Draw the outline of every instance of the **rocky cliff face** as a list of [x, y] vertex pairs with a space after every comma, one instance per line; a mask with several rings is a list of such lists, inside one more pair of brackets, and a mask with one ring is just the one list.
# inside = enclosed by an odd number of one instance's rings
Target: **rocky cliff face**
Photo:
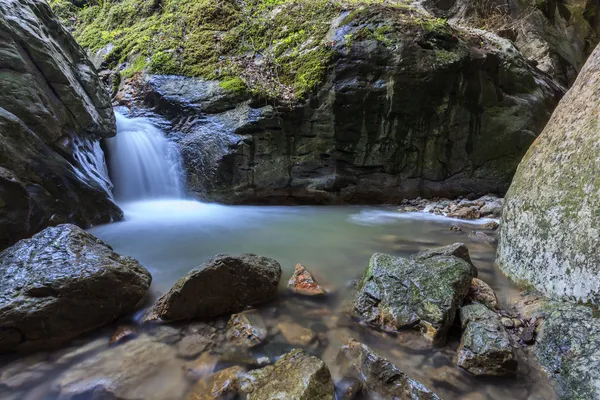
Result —
[[118, 97], [124, 104], [152, 107], [154, 111], [167, 116], [172, 124], [168, 129], [181, 146], [187, 171], [189, 188], [214, 200], [237, 203], [375, 203], [396, 202], [406, 197], [429, 196], [456, 196], [474, 192], [481, 193], [506, 191], [519, 160], [543, 127], [562, 92], [547, 76], [529, 65], [509, 41], [489, 33], [452, 27], [441, 20], [427, 19], [401, 8], [371, 6], [358, 12], [343, 12], [333, 17], [326, 39], [333, 56], [331, 67], [318, 91], [300, 106], [293, 106], [254, 100], [238, 92], [227, 91], [217, 82], [191, 78], [154, 76], [131, 80]]
[[598, 250], [598, 239], [600, 223], [600, 47], [594, 51], [572, 88], [558, 106], [546, 128], [529, 150], [520, 165], [506, 198], [500, 232], [501, 237], [497, 261], [501, 269], [515, 279], [532, 285], [549, 296], [571, 298], [600, 305], [600, 254]]
[[511, 39], [526, 58], [536, 64], [539, 69], [551, 75], [556, 81], [565, 86], [570, 86], [575, 80], [585, 61], [598, 42], [598, 33], [600, 33], [600, 14], [597, 0], [449, 0], [425, 0], [423, 5], [437, 16], [447, 18], [454, 22], [491, 30]]
[[103, 159], [98, 139], [115, 135], [115, 123], [109, 98], [84, 52], [64, 29], [45, 2], [30, 0], [0, 0], [0, 249], [47, 226], [70, 221], [84, 226], [94, 223], [106, 222], [121, 216], [120, 210], [110, 199], [109, 184], [102, 172]]

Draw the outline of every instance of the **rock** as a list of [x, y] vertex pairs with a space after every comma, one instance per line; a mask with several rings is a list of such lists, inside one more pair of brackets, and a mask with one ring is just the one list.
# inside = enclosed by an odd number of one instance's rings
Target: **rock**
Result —
[[535, 325], [529, 325], [524, 327], [520, 335], [521, 339], [525, 344], [529, 344], [530, 345], [534, 343], [535, 343]]
[[83, 398], [116, 398], [124, 400], [151, 399], [174, 399], [183, 397], [186, 386], [181, 370], [181, 366], [177, 360], [172, 347], [155, 341], [145, 335], [141, 336], [122, 345], [111, 348], [72, 366], [59, 376], [54, 383], [52, 389], [60, 400]]
[[437, 256], [420, 260], [414, 260], [396, 257], [376, 252], [373, 256], [359, 283], [358, 290], [352, 306], [358, 315], [370, 323], [394, 330], [419, 326], [426, 337], [435, 341], [443, 340], [448, 329], [453, 322], [456, 311], [468, 293], [473, 276], [473, 267], [462, 259], [452, 256]]
[[183, 337], [177, 344], [177, 353], [180, 357], [189, 358], [195, 357], [199, 355], [204, 352], [209, 350], [212, 343], [209, 337], [199, 334], [193, 334], [188, 336]]
[[316, 337], [316, 334], [310, 329], [304, 327], [295, 322], [289, 321], [277, 323], [277, 328], [283, 337], [287, 342], [293, 346], [300, 346], [305, 347], [311, 344]]
[[312, 275], [305, 267], [300, 264], [297, 264], [293, 275], [290, 279], [288, 283], [288, 289], [297, 294], [308, 296], [321, 296], [327, 293], [325, 289], [320, 285], [316, 281]]
[[501, 322], [504, 327], [507, 328], [513, 328], [515, 327], [515, 323], [513, 319], [504, 317], [505, 318], [501, 318]]
[[313, 356], [309, 356], [303, 350], [295, 349], [281, 357], [275, 364], [256, 370], [250, 371], [241, 378], [240, 385], [241, 391], [248, 396], [248, 400], [288, 399], [293, 400], [334, 400], [334, 387], [329, 369], [323, 361]]
[[559, 105], [545, 129], [521, 162], [506, 198], [500, 230], [501, 239], [497, 254], [497, 264], [509, 276], [519, 282], [531, 285], [548, 297], [574, 299], [600, 306], [600, 254], [597, 250], [600, 221], [600, 184], [598, 180], [600, 165], [596, 150], [600, 144], [600, 133], [596, 127], [600, 122], [600, 46], [591, 56], [574, 85]]
[[198, 318], [209, 318], [229, 313], [239, 312], [247, 306], [255, 306], [271, 301], [276, 297], [278, 285], [281, 275], [281, 267], [275, 260], [250, 254], [240, 256], [218, 255], [189, 272], [186, 276], [179, 280], [172, 289], [158, 300], [154, 308], [157, 314], [161, 319], [171, 321]]
[[501, 203], [497, 201], [494, 201], [487, 203], [480, 208], [479, 211], [481, 217], [492, 217], [497, 218], [501, 216], [502, 212], [502, 203]]
[[84, 333], [112, 322], [118, 317], [132, 312], [144, 297], [151, 283], [151, 275], [135, 259], [116, 254], [108, 245], [74, 225], [61, 225], [56, 227], [48, 228], [28, 239], [22, 240], [0, 254], [0, 352], [46, 348], [55, 346]]
[[469, 251], [466, 245], [458, 242], [447, 246], [424, 250], [410, 257], [417, 261], [422, 261], [433, 257], [440, 256], [454, 256], [459, 258], [465, 261], [471, 265], [475, 278], [478, 274], [478, 272], [470, 257]]
[[0, 79], [0, 146], [2, 153], [0, 160], [0, 250], [51, 225], [70, 222], [83, 226], [108, 222], [122, 218], [122, 212], [111, 199], [109, 178], [103, 173], [104, 159], [99, 140], [116, 134], [115, 121], [109, 97], [84, 51], [66, 31], [51, 11], [47, 3], [33, 0], [1, 0], [0, 5]]
[[198, 380], [188, 395], [187, 400], [216, 400], [227, 399], [237, 394], [239, 390], [239, 382], [240, 376], [244, 373], [244, 369], [238, 366], [234, 366], [217, 372], [205, 378]]
[[358, 380], [363, 383], [364, 390], [368, 396], [368, 398], [395, 399], [435, 400], [440, 398], [422, 384], [410, 378], [403, 372], [390, 362], [371, 350], [369, 347], [354, 340], [351, 340], [341, 348], [337, 356], [336, 360], [346, 375]]
[[479, 210], [475, 207], [462, 207], [448, 214], [448, 217], [469, 220], [479, 219], [481, 216]]
[[266, 340], [268, 332], [264, 321], [259, 313], [255, 309], [232, 315], [228, 323], [228, 336], [229, 340], [238, 345], [250, 348], [261, 344]]
[[336, 385], [336, 399], [341, 400], [352, 400], [357, 399], [364, 387], [362, 381], [357, 378], [353, 377], [345, 377], [339, 381]]
[[596, 312], [587, 306], [552, 301], [542, 306], [541, 311], [545, 316], [535, 348], [535, 354], [546, 373], [555, 384], [559, 398], [570, 398], [593, 399], [600, 398], [600, 388], [597, 384], [600, 380], [600, 319], [596, 317]]
[[518, 365], [509, 335], [500, 321], [497, 315], [482, 304], [474, 304], [461, 307], [460, 316], [461, 325], [464, 330], [457, 353], [457, 365], [475, 375], [498, 376], [510, 375], [515, 373]]
[[475, 278], [472, 280], [471, 287], [469, 293], [469, 298], [474, 301], [483, 304], [492, 310], [498, 309], [498, 301], [495, 293], [491, 287], [486, 283], [479, 279]]
[[451, 226], [448, 230], [457, 232], [461, 232], [462, 230], [462, 228], [461, 227], [457, 225], [455, 225]]
[[112, 333], [110, 340], [110, 344], [119, 344], [123, 342], [131, 339], [137, 336], [137, 333], [134, 327], [130, 326], [120, 326]]
[[493, 221], [489, 222], [480, 226], [479, 229], [488, 230], [496, 230], [499, 228], [499, 224], [497, 222]]
[[216, 366], [219, 361], [219, 358], [207, 352], [201, 354], [198, 358], [183, 365], [183, 368], [188, 378], [196, 379], [207, 376], [213, 372]]
[[473, 240], [478, 242], [482, 242], [493, 245], [497, 243], [497, 239], [488, 235], [485, 233], [481, 231], [471, 231], [473, 232], [469, 232], [468, 237]]

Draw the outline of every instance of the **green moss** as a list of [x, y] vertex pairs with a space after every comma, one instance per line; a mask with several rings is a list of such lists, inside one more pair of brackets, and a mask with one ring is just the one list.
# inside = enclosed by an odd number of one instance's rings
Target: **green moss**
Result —
[[167, 52], [159, 51], [152, 56], [148, 64], [148, 71], [153, 74], [164, 74], [166, 75], [175, 74], [179, 71], [179, 67], [177, 61], [174, 57], [172, 52]]
[[242, 79], [238, 77], [232, 77], [234, 78], [227, 79], [220, 82], [220, 86], [224, 89], [230, 92], [237, 93], [242, 93], [246, 92], [246, 85]]
[[138, 56], [130, 65], [129, 67], [122, 71], [121, 72], [121, 76], [125, 79], [130, 77], [137, 73], [141, 72], [144, 70], [148, 63], [146, 58], [142, 56]]

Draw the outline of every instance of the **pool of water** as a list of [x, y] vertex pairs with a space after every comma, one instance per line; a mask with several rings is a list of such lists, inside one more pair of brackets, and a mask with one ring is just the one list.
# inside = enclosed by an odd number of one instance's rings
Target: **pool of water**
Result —
[[[326, 363], [331, 363], [344, 337], [352, 336], [368, 344], [381, 355], [389, 359], [411, 377], [422, 382], [444, 399], [514, 399], [553, 398], [548, 383], [540, 372], [523, 359], [516, 378], [496, 379], [476, 378], [455, 367], [454, 359], [459, 337], [451, 338], [445, 347], [433, 347], [414, 331], [391, 334], [376, 331], [342, 316], [346, 301], [353, 291], [351, 282], [361, 276], [372, 254], [378, 251], [405, 257], [423, 249], [445, 245], [460, 241], [466, 243], [481, 278], [495, 290], [501, 304], [508, 305], [519, 292], [494, 265], [495, 246], [470, 239], [468, 233], [487, 220], [473, 222], [459, 221], [422, 213], [400, 213], [393, 207], [365, 207], [357, 206], [279, 207], [227, 206], [183, 200], [156, 200], [121, 204], [127, 218], [122, 222], [91, 228], [90, 232], [111, 245], [118, 253], [136, 257], [153, 275], [151, 295], [154, 299], [165, 292], [183, 275], [208, 258], [221, 253], [237, 254], [249, 252], [274, 258], [281, 264], [283, 271], [281, 284], [282, 300], [262, 311], [265, 319], [294, 321], [303, 326], [318, 326], [327, 341], [317, 352]], [[295, 299], [285, 300], [285, 287], [296, 263], [301, 263], [313, 273], [318, 281], [334, 293], [329, 300], [312, 305]], [[37, 377], [31, 389], [5, 389], [6, 393], [19, 394], [14, 398], [49, 399], [57, 397], [52, 393], [53, 382], [69, 365], [58, 368], [49, 367]], [[77, 340], [77, 347], [111, 333], [107, 330], [86, 339]], [[271, 357], [277, 357], [278, 347], [266, 346], [260, 351]], [[89, 354], [105, 351], [109, 344], [105, 343]], [[173, 367], [162, 378], [173, 381]], [[462, 228], [461, 232], [450, 231], [448, 227], [459, 224]], [[50, 351], [46, 356], [50, 360], [56, 359]], [[154, 375], [153, 382], [161, 378]]]

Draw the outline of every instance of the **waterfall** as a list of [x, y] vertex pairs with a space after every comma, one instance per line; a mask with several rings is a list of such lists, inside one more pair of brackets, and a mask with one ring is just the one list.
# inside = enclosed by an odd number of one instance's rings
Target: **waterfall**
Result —
[[115, 112], [117, 124], [117, 135], [107, 140], [109, 159], [109, 169], [114, 187], [115, 198], [119, 201], [127, 201], [154, 198], [175, 198], [182, 197], [182, 170], [180, 157], [176, 146], [167, 139], [162, 131], [156, 127], [145, 118], [128, 118]]

